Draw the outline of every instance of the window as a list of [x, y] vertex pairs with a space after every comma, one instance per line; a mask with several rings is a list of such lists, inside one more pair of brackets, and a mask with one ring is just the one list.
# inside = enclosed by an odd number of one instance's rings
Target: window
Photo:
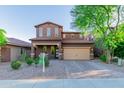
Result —
[[22, 55], [23, 53], [23, 49], [21, 48], [20, 54]]
[[51, 35], [51, 28], [47, 28], [47, 36], [50, 37]]
[[59, 34], [58, 28], [56, 26], [55, 31], [55, 36], [58, 36]]
[[20, 53], [22, 55], [24, 55], [26, 52], [24, 48], [21, 48]]
[[43, 28], [40, 27], [39, 30], [39, 37], [42, 37], [43, 35]]

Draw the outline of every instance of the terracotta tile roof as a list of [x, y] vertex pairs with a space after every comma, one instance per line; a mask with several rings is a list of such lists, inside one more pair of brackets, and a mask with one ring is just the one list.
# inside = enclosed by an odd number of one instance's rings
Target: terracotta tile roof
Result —
[[31, 43], [24, 41], [14, 38], [8, 38], [8, 44], [11, 45], [19, 46], [26, 47], [31, 47]]
[[34, 26], [37, 27], [41, 25], [48, 24], [52, 24], [62, 27], [64, 27], [60, 25], [49, 21], [47, 22], [42, 23]]

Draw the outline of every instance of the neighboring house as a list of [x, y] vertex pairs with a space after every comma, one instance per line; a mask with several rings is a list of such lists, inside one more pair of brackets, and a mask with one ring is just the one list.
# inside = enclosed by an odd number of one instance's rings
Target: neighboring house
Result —
[[35, 26], [36, 30], [36, 38], [29, 39], [32, 41], [31, 54], [31, 56], [37, 56], [42, 52], [46, 52], [49, 56], [51, 58], [57, 58], [67, 60], [88, 60], [93, 59], [93, 44], [93, 39], [91, 35], [90, 35], [86, 37], [81, 35], [80, 32], [64, 32], [63, 30], [63, 26], [59, 25], [55, 23], [50, 22], [46, 22]]
[[27, 42], [17, 39], [13, 38], [8, 38], [8, 42], [7, 45], [6, 45], [3, 47], [2, 48], [1, 52], [2, 50], [1, 54], [2, 52], [2, 62], [9, 62], [15, 60], [17, 60], [20, 56], [21, 54], [25, 52], [25, 54], [26, 52], [28, 56], [30, 53], [31, 44]]

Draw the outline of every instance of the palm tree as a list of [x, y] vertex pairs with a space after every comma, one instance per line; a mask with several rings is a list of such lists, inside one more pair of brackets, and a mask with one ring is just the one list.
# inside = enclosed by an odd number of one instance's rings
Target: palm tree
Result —
[[1, 55], [2, 57], [1, 52], [2, 46], [6, 45], [8, 40], [7, 41], [6, 32], [4, 29], [0, 29], [0, 63], [1, 61]]

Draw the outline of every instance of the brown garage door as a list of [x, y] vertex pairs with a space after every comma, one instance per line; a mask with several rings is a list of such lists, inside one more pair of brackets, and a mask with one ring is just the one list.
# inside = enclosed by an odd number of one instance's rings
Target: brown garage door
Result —
[[1, 57], [2, 61], [3, 62], [9, 62], [10, 60], [10, 48], [3, 48], [1, 49], [2, 59]]
[[90, 58], [90, 48], [88, 47], [81, 48], [77, 47], [64, 47], [64, 59], [67, 60], [89, 60]]

